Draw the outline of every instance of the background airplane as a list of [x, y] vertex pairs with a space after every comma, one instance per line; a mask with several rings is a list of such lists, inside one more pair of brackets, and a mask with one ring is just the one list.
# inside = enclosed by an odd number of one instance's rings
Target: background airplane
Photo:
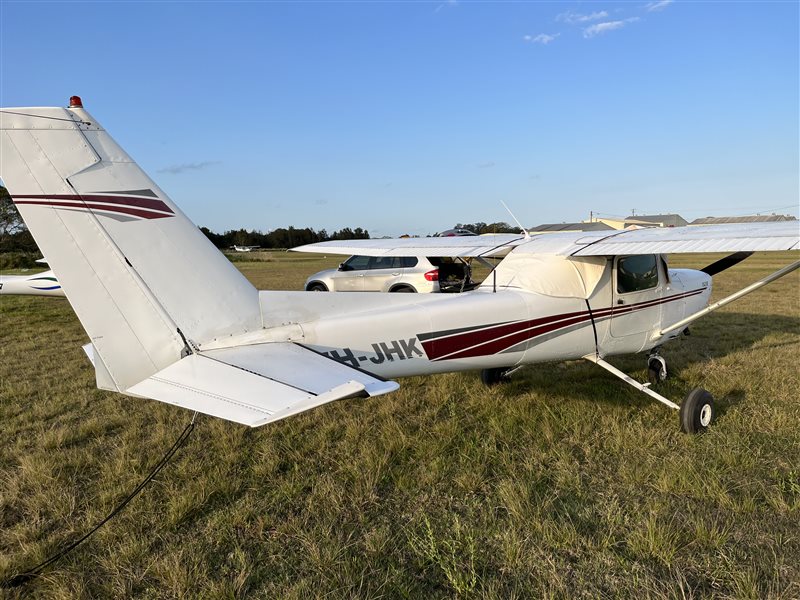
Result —
[[[51, 269], [47, 271], [26, 275], [0, 275], [0, 295], [25, 295], [48, 296], [64, 297], [63, 289]], [[46, 259], [38, 259], [37, 263], [47, 264]]]

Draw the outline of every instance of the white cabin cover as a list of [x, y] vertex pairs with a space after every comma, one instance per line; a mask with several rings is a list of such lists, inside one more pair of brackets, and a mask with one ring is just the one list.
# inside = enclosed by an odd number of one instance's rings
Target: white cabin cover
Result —
[[602, 276], [607, 264], [607, 259], [603, 257], [567, 257], [554, 255], [526, 253], [523, 247], [515, 250], [498, 265], [494, 273], [485, 280], [482, 286], [490, 286], [518, 288], [548, 296], [570, 298], [588, 299], [593, 293]]

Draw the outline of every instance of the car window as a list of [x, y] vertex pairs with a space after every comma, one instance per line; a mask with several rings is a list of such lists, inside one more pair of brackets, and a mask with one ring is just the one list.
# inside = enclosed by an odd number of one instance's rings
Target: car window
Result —
[[368, 268], [370, 257], [366, 256], [353, 256], [344, 263], [348, 269], [345, 270], [365, 270]]
[[371, 257], [368, 268], [371, 270], [384, 269], [389, 269], [393, 268], [394, 257]]
[[617, 292], [621, 294], [644, 290], [653, 288], [658, 285], [658, 271], [656, 257], [655, 255], [639, 255], [621, 258], [617, 261]]
[[412, 268], [418, 265], [418, 257], [399, 257], [400, 265], [403, 268]]

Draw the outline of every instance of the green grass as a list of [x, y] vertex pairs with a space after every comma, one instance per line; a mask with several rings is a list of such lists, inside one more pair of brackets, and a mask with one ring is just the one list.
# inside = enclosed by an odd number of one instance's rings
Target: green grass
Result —
[[[718, 421], [705, 436], [688, 436], [678, 431], [678, 416], [589, 363], [574, 362], [526, 367], [507, 385], [483, 389], [475, 372], [403, 379], [399, 392], [376, 398], [338, 402], [257, 430], [205, 417], [175, 459], [123, 513], [25, 589], [6, 593], [37, 598], [115, 597], [392, 598], [568, 598], [583, 597], [702, 598], [800, 598], [800, 370], [800, 274], [795, 273], [692, 325], [692, 335], [664, 347], [673, 377], [658, 388], [675, 400], [697, 385], [708, 388], [718, 400]], [[132, 489], [175, 439], [192, 415], [176, 407], [95, 390], [93, 373], [81, 349], [86, 337], [65, 300], [0, 296], [0, 579], [41, 561], [99, 520]], [[337, 264], [341, 258], [272, 253], [235, 264], [260, 288], [300, 289], [308, 273]], [[795, 259], [795, 254], [760, 254], [715, 278], [716, 299]], [[646, 377], [644, 356], [613, 358], [612, 363], [642, 380]], [[716, 256], [676, 258], [674, 265], [704, 266]]]

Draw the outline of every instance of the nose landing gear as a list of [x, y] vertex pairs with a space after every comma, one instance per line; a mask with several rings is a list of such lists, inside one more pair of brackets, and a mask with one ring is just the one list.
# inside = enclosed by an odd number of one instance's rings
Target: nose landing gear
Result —
[[[693, 434], [704, 432], [711, 424], [715, 415], [713, 396], [703, 388], [696, 388], [689, 392], [680, 406], [652, 390], [649, 383], [643, 384], [634, 380], [623, 372], [608, 363], [597, 355], [585, 355], [585, 359], [602, 367], [635, 388], [657, 400], [663, 404], [679, 412], [680, 423], [682, 431]], [[666, 363], [662, 357], [651, 354], [648, 358], [648, 372], [658, 370], [655, 374], [660, 377], [663, 369], [664, 377], [659, 380], [666, 378]]]
[[704, 432], [713, 421], [715, 413], [713, 396], [706, 390], [702, 388], [695, 388], [688, 393], [683, 402], [680, 408], [680, 422], [682, 431], [693, 434]]

